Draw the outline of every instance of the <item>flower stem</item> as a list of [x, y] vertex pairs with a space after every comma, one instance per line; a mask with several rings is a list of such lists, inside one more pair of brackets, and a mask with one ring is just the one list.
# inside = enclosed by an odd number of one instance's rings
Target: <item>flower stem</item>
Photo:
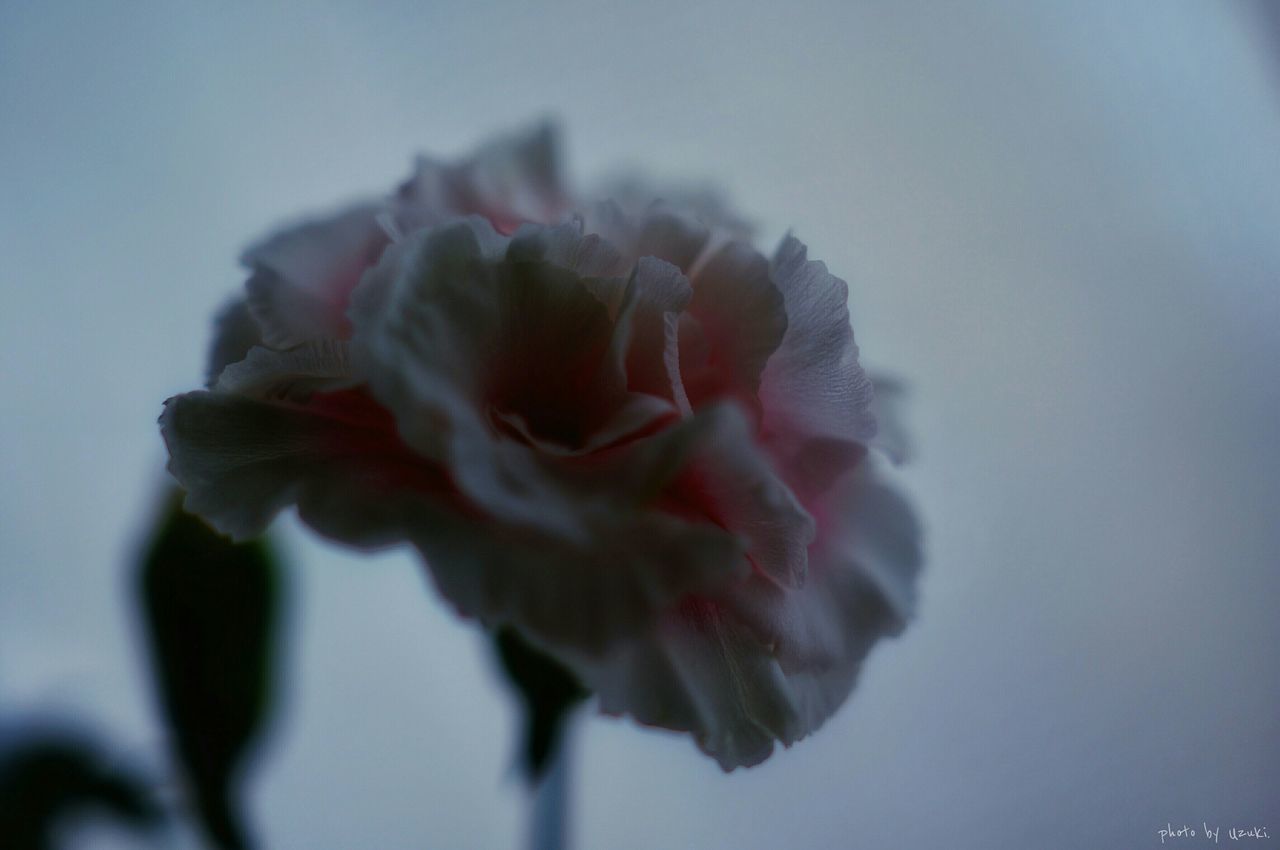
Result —
[[533, 850], [568, 850], [568, 809], [570, 760], [570, 740], [574, 723], [571, 715], [564, 718], [544, 773], [534, 787], [528, 849]]

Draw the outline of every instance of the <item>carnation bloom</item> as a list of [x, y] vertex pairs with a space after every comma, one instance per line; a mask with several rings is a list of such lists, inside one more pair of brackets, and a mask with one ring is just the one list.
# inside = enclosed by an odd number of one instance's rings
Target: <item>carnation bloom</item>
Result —
[[871, 383], [859, 365], [846, 304], [847, 288], [788, 235], [770, 259], [755, 251], [741, 225], [707, 204], [636, 203], [636, 194], [575, 209], [556, 172], [553, 138], [546, 128], [491, 144], [461, 164], [423, 161], [395, 195], [285, 230], [247, 251], [248, 293], [221, 313], [211, 354], [210, 389], [170, 398], [160, 419], [173, 474], [188, 491], [186, 507], [237, 539], [258, 535], [280, 510], [295, 504], [302, 521], [326, 537], [364, 549], [408, 542], [421, 552], [441, 592], [461, 614], [493, 627], [508, 626], [564, 663], [598, 694], [601, 710], [691, 734], [725, 769], [754, 764], [816, 729], [847, 697], [863, 658], [878, 637], [899, 631], [910, 611], [919, 559], [916, 524], [908, 507], [877, 475], [867, 449], [876, 431]]

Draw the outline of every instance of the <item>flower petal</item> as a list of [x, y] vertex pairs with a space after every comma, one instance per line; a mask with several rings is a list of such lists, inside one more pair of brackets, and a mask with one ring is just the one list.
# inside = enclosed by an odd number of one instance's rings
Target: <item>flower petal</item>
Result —
[[685, 420], [654, 435], [580, 458], [549, 458], [534, 471], [541, 477], [540, 486], [573, 509], [582, 534], [579, 538], [561, 534], [554, 528], [534, 527], [493, 513], [475, 526], [474, 535], [493, 547], [480, 568], [472, 558], [465, 569], [450, 567], [454, 560], [447, 541], [417, 540], [435, 570], [443, 592], [452, 600], [482, 598], [484, 611], [508, 613], [496, 619], [492, 613], [485, 622], [515, 624], [527, 638], [554, 652], [598, 659], [619, 642], [647, 632], [662, 614], [688, 593], [714, 593], [746, 578], [751, 571], [738, 538], [718, 526], [673, 515], [664, 508], [660, 497], [687, 461], [721, 438], [723, 421], [714, 415]]
[[[773, 652], [788, 675], [804, 674], [807, 686], [851, 682], [861, 658], [880, 636], [898, 634], [915, 610], [915, 581], [921, 568], [920, 529], [909, 504], [879, 477], [868, 461], [844, 477], [830, 494], [820, 535], [810, 550], [810, 581], [800, 590], [784, 592], [756, 580], [737, 587], [723, 596], [723, 605], [762, 642], [774, 646]], [[808, 693], [804, 704], [833, 711], [844, 698], [844, 692]]]
[[401, 186], [393, 201], [393, 219], [401, 232], [408, 233], [423, 227], [436, 225], [458, 216], [481, 215], [503, 234], [511, 234], [524, 222], [553, 223], [563, 217], [568, 205], [567, 194], [560, 174], [557, 133], [554, 124], [544, 122], [526, 131], [498, 138], [485, 145], [471, 157], [456, 163], [445, 163], [425, 157], [418, 158], [413, 176]]
[[670, 263], [687, 274], [706, 247], [710, 238], [710, 229], [691, 214], [661, 202], [653, 202], [639, 214], [633, 217], [612, 201], [594, 203], [588, 207], [583, 220], [585, 230], [589, 233], [598, 234], [619, 249], [632, 262], [643, 257], [655, 257]]
[[247, 284], [248, 308], [261, 328], [264, 341], [274, 348], [288, 348], [313, 339], [349, 337], [350, 327], [345, 315], [348, 299], [364, 271], [375, 263], [390, 240], [377, 221], [381, 204], [361, 204], [330, 216], [288, 228], [247, 249], [241, 261], [253, 271]]
[[[718, 244], [731, 239], [749, 242], [753, 239], [754, 226], [733, 211], [721, 191], [710, 184], [672, 183], [656, 182], [642, 175], [634, 174], [603, 182], [591, 196], [610, 199], [598, 207], [612, 207], [618, 216], [628, 219], [637, 219], [656, 204], [668, 209], [679, 210], [711, 230], [713, 242]], [[606, 232], [589, 227], [590, 232]]]
[[847, 307], [847, 284], [829, 273], [822, 262], [807, 261], [805, 245], [790, 235], [783, 240], [772, 261], [772, 276], [784, 299], [788, 324], [782, 341], [765, 366], [759, 389], [764, 408], [763, 428], [767, 437], [784, 439], [791, 447], [808, 438], [825, 438], [863, 444], [875, 434], [875, 420], [869, 409], [872, 395], [871, 383], [859, 364]]
[[694, 217], [664, 204], [658, 203], [650, 207], [642, 220], [633, 251], [637, 257], [651, 256], [667, 261], [687, 274], [692, 268], [710, 239], [710, 229]]
[[716, 758], [724, 770], [761, 763], [772, 753], [775, 739], [789, 743], [803, 736], [799, 711], [780, 668], [742, 627], [695, 602], [664, 618], [656, 630], [640, 639], [625, 642], [599, 662], [574, 658], [567, 661], [584, 682], [598, 694], [601, 712], [616, 715], [630, 715], [643, 724], [692, 733], [699, 748]]
[[710, 592], [745, 577], [745, 560], [734, 538], [717, 527], [686, 522], [659, 510], [645, 510], [638, 500], [661, 489], [670, 474], [671, 458], [681, 456], [681, 444], [710, 436], [701, 423], [691, 423], [651, 444], [632, 446], [563, 486], [580, 486], [598, 494], [603, 479], [620, 483], [610, 495], [629, 504], [583, 498], [579, 505], [588, 534], [579, 542], [487, 515], [458, 491], [445, 469], [417, 455], [398, 438], [393, 417], [362, 390], [314, 394], [305, 405], [266, 402], [229, 394], [197, 392], [170, 399], [160, 422], [171, 456], [170, 471], [188, 491], [186, 506], [238, 540], [258, 535], [279, 511], [295, 503], [303, 521], [329, 538], [364, 549], [411, 541], [424, 555], [440, 590], [463, 613], [493, 626], [511, 624], [544, 646], [570, 646], [589, 657], [652, 626], [656, 617], [688, 592]]
[[688, 305], [692, 297], [692, 289], [688, 281], [675, 265], [653, 257], [643, 257], [637, 262], [629, 283], [626, 314], [619, 321], [624, 324], [627, 335], [625, 346], [625, 368], [627, 387], [631, 392], [648, 394], [670, 401], [686, 415], [692, 413], [679, 370], [678, 331], [679, 315]]
[[242, 360], [225, 368], [212, 388], [217, 392], [238, 394], [261, 399], [297, 398], [319, 390], [332, 390], [351, 384], [353, 380], [348, 360], [347, 342], [335, 340], [321, 340], [302, 344], [286, 351], [277, 351], [263, 347], [254, 347]]
[[[352, 314], [356, 329], [352, 349], [357, 374], [367, 381], [374, 395], [396, 415], [403, 438], [419, 453], [447, 465], [470, 498], [495, 517], [582, 542], [589, 536], [578, 495], [565, 490], [557, 478], [559, 457], [583, 455], [644, 431], [662, 417], [676, 415], [669, 402], [627, 390], [623, 359], [628, 325], [613, 322], [606, 307], [576, 273], [530, 253], [536, 241], [521, 235], [504, 258], [484, 248], [485, 234], [494, 235], [487, 221], [476, 217], [423, 231], [390, 249], [354, 295]], [[619, 309], [629, 316], [638, 286], [631, 284]]]
[[[760, 407], [757, 392], [766, 364], [783, 339], [789, 322], [782, 295], [771, 278], [768, 262], [747, 243], [730, 241], [704, 261], [692, 274], [693, 298], [681, 326], [681, 374], [693, 409], [718, 398], [731, 397], [755, 411]], [[686, 335], [692, 345], [685, 346]]]
[[742, 556], [732, 538], [716, 529], [690, 524], [656, 511], [601, 519], [589, 548], [570, 545], [560, 538], [525, 537], [509, 528], [495, 527], [491, 521], [456, 523], [412, 535], [416, 546], [423, 552], [443, 595], [463, 613], [480, 618], [487, 626], [513, 625], [534, 642], [552, 652], [567, 651], [598, 658], [612, 647], [650, 630], [661, 613], [691, 587], [718, 587], [737, 575]]
[[526, 225], [514, 234], [507, 255], [512, 261], [544, 261], [573, 272], [583, 278], [614, 278], [627, 276], [628, 265], [617, 248], [606, 239], [596, 234], [584, 234], [582, 219], [576, 219], [551, 227]]
[[[410, 373], [420, 385], [429, 381], [469, 403], [468, 419], [484, 421], [492, 410], [521, 415], [535, 434], [571, 447], [581, 445], [625, 401], [625, 376], [613, 355], [614, 325], [605, 308], [574, 271], [520, 251], [498, 260], [483, 248], [482, 240], [492, 229], [485, 219], [477, 217], [421, 232], [376, 268], [354, 301], [353, 312], [358, 327], [357, 347], [371, 364], [378, 362], [398, 381]], [[528, 240], [511, 245], [528, 249]]]
[[902, 410], [908, 391], [904, 383], [893, 376], [878, 374], [870, 377], [875, 391], [869, 408], [876, 421], [876, 432], [869, 444], [884, 453], [894, 464], [901, 464], [909, 460], [913, 452], [911, 437], [907, 430]]
[[225, 368], [230, 365], [244, 359], [252, 348], [263, 344], [261, 333], [249, 310], [244, 298], [236, 298], [226, 304], [217, 314], [214, 321], [214, 335], [208, 350], [206, 370], [206, 386], [212, 386]]
[[328, 499], [339, 493], [351, 503], [353, 522], [344, 539], [362, 545], [386, 545], [397, 538], [362, 528], [356, 520], [370, 511], [358, 509], [359, 504], [380, 505], [386, 494], [409, 488], [453, 501], [456, 491], [438, 468], [402, 449], [388, 429], [389, 418], [368, 402], [341, 402], [319, 396], [307, 407], [263, 401], [231, 394], [201, 391], [170, 398], [160, 419], [161, 430], [170, 454], [169, 470], [188, 492], [184, 506], [239, 541], [259, 535], [279, 511], [293, 504]]
[[[506, 290], [494, 258], [483, 247], [497, 235], [486, 220], [475, 217], [424, 231], [390, 249], [353, 296], [351, 315], [356, 328], [351, 349], [357, 373], [366, 380], [377, 399], [395, 414], [402, 437], [418, 453], [449, 466], [458, 477], [460, 486], [484, 509], [506, 519], [580, 538], [585, 532], [570, 505], [542, 485], [536, 459], [522, 442], [496, 438], [487, 390], [497, 368], [494, 355], [515, 316], [504, 307]], [[584, 291], [586, 302], [574, 313], [574, 320], [604, 308]], [[608, 333], [595, 332], [596, 338], [606, 344]], [[548, 361], [526, 361], [533, 368]], [[572, 323], [567, 312], [558, 318]], [[528, 423], [536, 433], [538, 423]]]
[[558, 130], [552, 121], [544, 121], [526, 130], [497, 138], [480, 148], [474, 156], [468, 169], [473, 189], [483, 205], [504, 207], [525, 221], [552, 223], [561, 216], [567, 203], [560, 167]]
[[745, 416], [736, 405], [725, 404], [704, 410], [701, 415], [716, 423], [716, 439], [702, 442], [671, 488], [672, 496], [682, 509], [693, 515], [702, 515], [746, 540], [748, 556], [762, 575], [782, 586], [793, 587], [804, 583], [808, 564], [807, 550], [815, 535], [815, 522], [772, 469], [767, 458], [755, 445]]
[[599, 693], [602, 712], [632, 715], [641, 723], [693, 733], [699, 747], [715, 758], [726, 771], [766, 760], [776, 741], [788, 746], [816, 730], [846, 700], [868, 651], [881, 637], [898, 634], [910, 613], [920, 564], [919, 529], [907, 504], [863, 465], [840, 483], [838, 519], [811, 548], [809, 581], [801, 588], [786, 589], [757, 574], [713, 597], [690, 598], [664, 618], [659, 628], [638, 640], [624, 642], [599, 661], [572, 656], [566, 659], [589, 686]]

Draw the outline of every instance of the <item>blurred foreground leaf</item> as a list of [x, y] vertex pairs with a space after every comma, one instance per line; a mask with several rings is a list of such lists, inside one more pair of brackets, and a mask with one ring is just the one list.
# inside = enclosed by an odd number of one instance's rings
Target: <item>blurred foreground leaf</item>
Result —
[[573, 674], [553, 658], [531, 645], [511, 628], [498, 630], [494, 638], [499, 659], [507, 676], [522, 698], [525, 710], [525, 726], [520, 763], [529, 781], [536, 782], [542, 777], [559, 742], [565, 720], [574, 708], [590, 695]]
[[111, 763], [98, 749], [79, 736], [67, 733], [42, 732], [0, 756], [0, 846], [10, 850], [53, 850], [59, 830], [71, 819], [95, 811], [137, 828], [149, 828], [160, 822], [160, 813], [140, 777]]
[[246, 760], [255, 747], [271, 704], [273, 661], [281, 582], [279, 566], [264, 538], [236, 545], [181, 508], [180, 492], [170, 499], [152, 544], [141, 567], [141, 592], [158, 696], [171, 728], [173, 746], [184, 770], [199, 815], [209, 837], [226, 850], [242, 850], [253, 846], [241, 813], [240, 784]]

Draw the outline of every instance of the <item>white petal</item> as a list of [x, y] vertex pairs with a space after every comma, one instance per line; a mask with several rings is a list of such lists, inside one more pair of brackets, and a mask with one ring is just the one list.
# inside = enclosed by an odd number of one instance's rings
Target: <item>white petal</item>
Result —
[[671, 264], [687, 274], [708, 245], [711, 230], [688, 212], [657, 201], [635, 215], [629, 215], [613, 201], [604, 201], [589, 206], [583, 217], [585, 232], [599, 235], [618, 248], [630, 262], [645, 257], [655, 257]]
[[[170, 455], [169, 470], [188, 492], [185, 507], [239, 541], [259, 535], [279, 511], [306, 498], [319, 497], [329, 490], [346, 492], [354, 506], [373, 492], [393, 491], [396, 483], [410, 475], [414, 459], [401, 453], [394, 458], [394, 466], [379, 467], [374, 461], [386, 458], [384, 433], [373, 425], [334, 415], [322, 415], [302, 407], [262, 401], [225, 393], [194, 392], [169, 399], [159, 422]], [[425, 463], [419, 465], [423, 480], [444, 480]], [[368, 497], [371, 507], [381, 500]]]
[[429, 529], [412, 537], [424, 554], [442, 593], [465, 615], [476, 616], [489, 626], [514, 625], [533, 641], [549, 649], [599, 657], [616, 644], [652, 630], [660, 613], [691, 588], [715, 588], [740, 575], [741, 554], [730, 537], [713, 528], [691, 524], [657, 512], [634, 513], [623, 522], [601, 522], [593, 531], [592, 546], [572, 546], [557, 538], [527, 538], [487, 521], [455, 523], [445, 529]]
[[288, 348], [310, 340], [326, 338], [345, 338], [351, 332], [346, 315], [348, 299], [364, 271], [375, 263], [390, 240], [376, 220], [382, 205], [364, 204], [286, 229], [247, 250], [241, 261], [253, 271], [247, 286], [248, 307], [260, 327], [266, 344], [276, 348]]
[[772, 262], [772, 276], [784, 298], [788, 324], [782, 342], [770, 357], [761, 379], [760, 395], [764, 408], [763, 427], [767, 434], [790, 438], [825, 438], [864, 443], [875, 434], [875, 420], [869, 409], [872, 395], [871, 383], [859, 364], [847, 307], [847, 284], [830, 274], [821, 262], [807, 261], [805, 245], [790, 235], [781, 244]]
[[833, 508], [833, 523], [811, 547], [809, 579], [802, 588], [782, 588], [758, 574], [711, 597], [689, 600], [668, 614], [659, 628], [641, 639], [622, 643], [601, 660], [564, 656], [600, 697], [602, 711], [630, 715], [643, 723], [692, 733], [699, 746], [728, 770], [764, 761], [777, 741], [786, 747], [816, 730], [848, 697], [867, 653], [881, 638], [899, 633], [911, 611], [920, 564], [919, 529], [907, 504], [864, 464], [840, 483]]
[[[402, 436], [415, 451], [449, 466], [467, 495], [487, 510], [507, 519], [581, 540], [586, 532], [571, 504], [544, 485], [536, 457], [526, 445], [496, 437], [486, 394], [495, 369], [493, 352], [504, 340], [512, 313], [503, 305], [507, 288], [498, 279], [497, 266], [483, 254], [482, 243], [493, 228], [484, 220], [475, 218], [423, 231], [391, 249], [354, 294], [351, 315], [355, 325], [352, 352], [356, 369], [382, 404], [395, 413]], [[590, 297], [586, 299], [603, 314], [603, 308]]]
[[472, 559], [459, 568], [440, 540], [418, 539], [446, 596], [456, 602], [480, 598], [479, 615], [489, 623], [507, 622], [518, 626], [532, 640], [555, 652], [565, 651], [584, 658], [598, 658], [619, 642], [648, 632], [662, 614], [689, 593], [714, 593], [746, 578], [750, 571], [738, 538], [713, 523], [679, 518], [666, 512], [659, 499], [689, 460], [722, 437], [722, 419], [709, 416], [684, 421], [658, 434], [600, 453], [587, 465], [551, 463], [539, 466], [542, 486], [566, 500], [584, 533], [576, 540], [551, 528], [526, 526], [500, 512], [477, 524], [474, 533], [494, 547], [480, 568]]
[[[745, 560], [733, 537], [715, 526], [691, 523], [638, 504], [645, 491], [656, 492], [671, 475], [670, 459], [681, 454], [677, 442], [701, 435], [693, 424], [653, 445], [636, 446], [615, 457], [619, 472], [596, 468], [590, 479], [567, 483], [604, 497], [580, 501], [588, 536], [581, 543], [488, 516], [459, 493], [444, 469], [415, 454], [397, 438], [391, 418], [362, 393], [316, 394], [306, 406], [265, 402], [229, 394], [198, 392], [170, 399], [160, 423], [171, 454], [170, 471], [188, 491], [186, 506], [238, 540], [257, 536], [280, 510], [296, 503], [302, 520], [331, 539], [365, 548], [410, 541], [422, 551], [443, 594], [463, 613], [491, 625], [512, 624], [547, 646], [569, 646], [589, 657], [652, 626], [656, 617], [688, 592], [710, 592], [745, 577]], [[620, 486], [601, 490], [605, 479]]]
[[596, 234], [621, 250], [626, 250], [629, 255], [638, 229], [636, 222], [612, 199], [604, 199], [587, 204], [579, 213], [585, 233]]
[[869, 445], [881, 451], [896, 465], [908, 461], [913, 453], [912, 443], [901, 408], [906, 403], [907, 387], [896, 378], [883, 374], [871, 375], [874, 393], [870, 406], [870, 410], [876, 421], [876, 432]]
[[244, 298], [236, 298], [225, 305], [217, 314], [214, 321], [214, 335], [208, 351], [206, 371], [206, 385], [211, 387], [226, 367], [245, 358], [251, 349], [263, 344], [260, 328], [253, 319]]
[[566, 203], [565, 192], [560, 172], [558, 132], [553, 122], [545, 121], [524, 131], [496, 139], [482, 147], [474, 156], [469, 171], [477, 194], [487, 203], [506, 207], [525, 220], [552, 223], [559, 217]]
[[672, 405], [657, 397], [641, 394], [631, 394], [611, 419], [606, 420], [581, 447], [570, 449], [545, 439], [532, 431], [524, 418], [515, 413], [493, 412], [493, 418], [507, 425], [527, 442], [546, 455], [568, 457], [587, 455], [605, 449], [639, 432], [650, 430], [662, 420], [671, 418], [675, 411]]
[[351, 384], [353, 380], [348, 360], [347, 343], [336, 340], [322, 340], [306, 343], [286, 351], [277, 351], [261, 347], [254, 347], [244, 359], [225, 368], [212, 388], [217, 392], [238, 394], [263, 399], [297, 398], [316, 391], [337, 389]]
[[807, 550], [815, 535], [814, 521], [772, 469], [764, 453], [755, 447], [746, 418], [736, 406], [727, 404], [708, 409], [702, 414], [716, 423], [716, 438], [699, 444], [685, 473], [688, 488], [709, 508], [715, 521], [742, 537], [747, 542], [747, 554], [760, 572], [772, 581], [784, 586], [798, 586], [804, 582], [808, 563]]
[[597, 234], [584, 234], [582, 220], [576, 219], [553, 227], [526, 225], [514, 234], [507, 257], [513, 261], [545, 261], [572, 272], [583, 278], [599, 278], [626, 277], [628, 266], [617, 248], [607, 240]]
[[[657, 202], [668, 209], [680, 210], [711, 230], [713, 241], [718, 243], [729, 240], [751, 241], [755, 227], [732, 209], [721, 191], [709, 184], [673, 183], [656, 182], [642, 175], [633, 174], [606, 181], [592, 193], [592, 197], [610, 199], [607, 204], [617, 210], [618, 215], [634, 220], [639, 218]], [[590, 232], [606, 232], [589, 227]]]
[[[593, 536], [587, 502], [607, 507], [630, 497], [614, 481], [593, 489], [565, 484], [564, 457], [596, 452], [675, 413], [669, 402], [628, 391], [619, 350], [619, 329], [604, 306], [573, 272], [527, 253], [536, 241], [521, 235], [517, 257], [497, 261], [483, 252], [477, 232], [493, 231], [482, 219], [473, 219], [427, 230], [392, 248], [355, 294], [352, 316], [357, 330], [351, 346], [356, 370], [379, 400], [396, 415], [402, 437], [418, 452], [447, 466], [470, 499], [500, 520], [585, 545]], [[630, 315], [637, 287], [630, 286], [623, 314]], [[559, 443], [559, 450], [549, 450], [548, 441]]]
[[670, 401], [685, 415], [692, 414], [679, 369], [678, 328], [679, 314], [685, 310], [692, 297], [692, 286], [677, 267], [660, 259], [645, 257], [639, 260], [628, 283], [628, 288], [620, 298], [626, 300], [626, 312], [618, 320], [626, 334], [624, 367], [628, 389], [632, 392], [651, 395]]
[[751, 407], [758, 407], [757, 392], [766, 364], [783, 339], [788, 327], [788, 316], [781, 293], [771, 278], [768, 261], [745, 242], [730, 242], [722, 247], [695, 270], [692, 277], [693, 297], [688, 313], [696, 323], [700, 347], [684, 346], [685, 328], [681, 330], [681, 371], [690, 400], [694, 407], [727, 396]]
[[771, 754], [776, 739], [788, 744], [803, 736], [801, 714], [777, 662], [739, 625], [710, 613], [701, 617], [688, 609], [677, 616], [668, 616], [649, 637], [621, 643], [617, 649], [600, 661], [568, 658], [575, 672], [597, 693], [602, 713], [632, 716], [642, 724], [691, 732], [699, 747], [717, 760], [725, 771], [760, 763]]
[[909, 502], [889, 484], [874, 462], [860, 464], [831, 501], [844, 507], [837, 515], [829, 535], [824, 537], [820, 557], [841, 564], [855, 564], [875, 585], [890, 606], [892, 617], [901, 625], [914, 614], [916, 601], [915, 583], [923, 563], [922, 541], [923, 531]]
[[710, 238], [710, 229], [691, 215], [665, 204], [659, 203], [649, 208], [642, 220], [633, 253], [640, 257], [652, 256], [667, 261], [687, 274], [701, 255]]
[[417, 161], [414, 175], [402, 185], [393, 201], [393, 217], [398, 228], [406, 234], [423, 227], [437, 225], [457, 216], [480, 215], [505, 234], [511, 234], [522, 222], [553, 223], [562, 219], [569, 203], [559, 171], [557, 131], [552, 123], [542, 123], [522, 132], [498, 138], [481, 147], [473, 156], [452, 164], [421, 156]]

